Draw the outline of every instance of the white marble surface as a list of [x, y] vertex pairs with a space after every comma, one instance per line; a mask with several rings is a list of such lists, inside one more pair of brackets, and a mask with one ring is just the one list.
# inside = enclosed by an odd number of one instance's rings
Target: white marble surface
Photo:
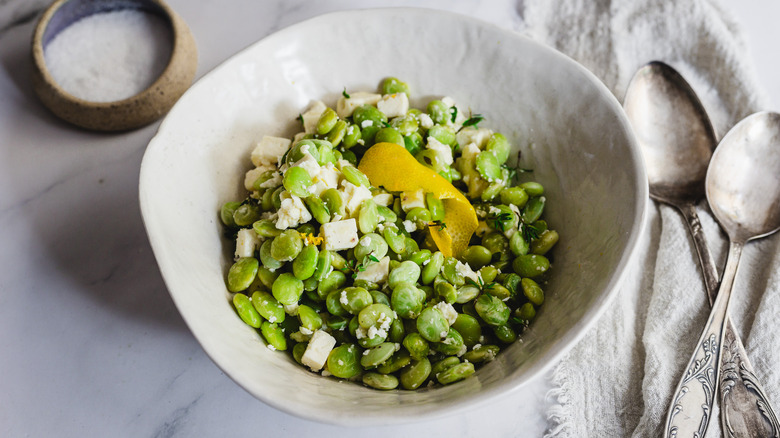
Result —
[[[528, 385], [519, 393], [465, 415], [402, 426], [349, 430], [302, 420], [259, 403], [220, 372], [205, 355], [177, 313], [161, 279], [143, 229], [137, 199], [138, 170], [144, 150], [158, 124], [128, 133], [102, 134], [81, 131], [55, 119], [35, 100], [30, 83], [29, 43], [35, 22], [27, 21], [0, 32], [0, 261], [3, 267], [0, 273], [0, 436], [129, 436], [301, 436], [307, 434], [384, 437], [425, 434], [432, 437], [477, 436], [488, 429], [492, 436], [541, 436], [545, 428], [546, 393], [550, 385], [546, 377]], [[318, 2], [233, 0], [226, 2], [199, 0], [169, 0], [169, 4], [188, 22], [199, 46], [199, 76], [241, 48], [282, 27], [328, 11], [387, 4], [391, 2], [324, 1]], [[761, 84], [766, 87], [772, 110], [780, 111], [780, 86], [773, 79], [780, 70], [780, 58], [773, 46], [780, 38], [780, 31], [771, 18], [780, 16], [780, 4], [763, 0], [729, 0], [725, 3], [742, 23]], [[521, 1], [439, 1], [425, 5], [472, 15], [510, 29], [522, 30]], [[391, 4], [413, 5], [413, 0]]]

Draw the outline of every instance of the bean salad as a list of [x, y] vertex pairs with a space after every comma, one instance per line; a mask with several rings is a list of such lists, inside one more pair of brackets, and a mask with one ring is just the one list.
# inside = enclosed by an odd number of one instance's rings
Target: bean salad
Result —
[[542, 218], [546, 202], [544, 187], [516, 162], [510, 164], [511, 144], [505, 136], [484, 126], [487, 121], [446, 97], [430, 101], [425, 109], [409, 108], [409, 85], [395, 78], [386, 78], [376, 92], [343, 92], [333, 108], [317, 100], [298, 117], [302, 131], [292, 139], [264, 135], [249, 156], [254, 167], [245, 174], [246, 199], [224, 203], [219, 213], [227, 235], [235, 241], [235, 259], [225, 279], [238, 318], [258, 331], [268, 349], [289, 351], [294, 361], [314, 372], [384, 390], [400, 388], [407, 390], [450, 384], [465, 379], [515, 341], [530, 324], [545, 299], [543, 287], [550, 274], [550, 252], [560, 237]]

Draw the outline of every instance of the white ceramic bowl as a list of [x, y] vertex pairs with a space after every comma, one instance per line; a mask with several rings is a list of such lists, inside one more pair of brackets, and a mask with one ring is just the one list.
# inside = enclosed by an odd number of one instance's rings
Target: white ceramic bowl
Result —
[[[497, 395], [513, 392], [553, 364], [595, 322], [615, 292], [641, 232], [647, 193], [645, 172], [627, 121], [618, 102], [597, 78], [567, 57], [519, 35], [467, 17], [422, 9], [388, 9], [342, 12], [321, 16], [286, 28], [245, 49], [199, 80], [176, 104], [149, 145], [140, 170], [140, 200], [145, 225], [164, 280], [182, 316], [206, 352], [225, 373], [254, 396], [275, 407], [299, 416], [336, 424], [359, 425], [408, 422], [485, 403]], [[375, 90], [385, 76], [396, 76], [411, 84], [414, 106], [423, 107], [431, 98], [448, 95], [485, 116], [484, 125], [506, 134], [513, 145], [523, 147], [523, 164], [534, 169], [534, 178], [546, 185], [548, 223], [562, 235], [555, 252], [554, 276], [546, 287], [547, 298], [532, 325], [517, 342], [469, 379], [450, 386], [413, 392], [400, 390], [383, 392], [319, 376], [294, 363], [289, 355], [267, 349], [257, 333], [239, 320], [229, 302], [223, 279], [232, 260], [232, 242], [224, 241], [217, 211], [224, 202], [242, 198], [243, 173], [251, 166], [248, 157], [253, 142], [265, 134], [291, 137], [297, 130], [295, 118], [313, 98], [333, 105], [343, 90]]]

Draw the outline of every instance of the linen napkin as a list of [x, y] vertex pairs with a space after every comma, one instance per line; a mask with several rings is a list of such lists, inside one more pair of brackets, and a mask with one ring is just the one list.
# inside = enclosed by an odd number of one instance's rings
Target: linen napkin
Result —
[[[682, 216], [672, 207], [648, 201], [649, 213], [638, 253], [618, 294], [600, 321], [554, 370], [547, 437], [589, 437], [660, 436], [671, 396], [703, 328], [709, 312], [700, 268]], [[734, 123], [754, 112], [767, 109], [753, 74], [739, 28], [729, 17], [728, 11], [716, 0], [559, 0], [524, 0], [525, 33], [569, 55], [596, 74], [621, 102], [628, 84], [635, 71], [650, 60], [661, 60], [675, 67], [694, 88], [706, 108], [720, 138]], [[780, 349], [775, 330], [780, 311], [780, 236], [776, 235], [748, 244], [742, 256], [730, 313], [752, 362], [773, 406], [780, 409], [780, 370], [772, 364], [780, 363]], [[706, 237], [720, 269], [725, 265], [727, 242], [704, 202], [698, 207]], [[715, 410], [706, 437], [720, 436], [720, 419]]]

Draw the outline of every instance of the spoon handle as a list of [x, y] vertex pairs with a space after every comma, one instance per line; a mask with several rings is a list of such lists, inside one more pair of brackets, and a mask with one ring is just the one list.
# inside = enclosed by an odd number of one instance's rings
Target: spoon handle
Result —
[[712, 306], [717, 294], [719, 282], [719, 277], [715, 262], [707, 244], [701, 223], [693, 203], [688, 203], [678, 206], [688, 226], [698, 257], [702, 271], [706, 290], [710, 306]]
[[707, 429], [712, 413], [716, 388], [719, 377], [722, 343], [728, 307], [738, 266], [744, 243], [732, 241], [730, 245], [728, 259], [719, 291], [706, 325], [696, 345], [696, 349], [686, 367], [686, 371], [681, 378], [672, 394], [671, 404], [667, 413], [663, 435], [670, 438], [703, 437]]
[[[721, 411], [721, 421], [723, 433], [727, 437], [780, 437], [780, 422], [767, 397], [764, 389], [755, 373], [746, 353], [742, 342], [729, 318], [727, 317], [722, 349], [720, 378], [718, 392]], [[679, 207], [689, 227], [701, 266], [710, 304], [715, 300], [718, 286], [718, 275], [714, 260], [706, 243], [702, 227], [693, 202]]]
[[724, 437], [780, 437], [780, 422], [768, 399], [765, 391], [754, 371], [740, 339], [735, 332], [730, 320], [728, 319], [723, 341], [720, 377], [719, 384], [719, 396], [721, 411], [721, 423]]

